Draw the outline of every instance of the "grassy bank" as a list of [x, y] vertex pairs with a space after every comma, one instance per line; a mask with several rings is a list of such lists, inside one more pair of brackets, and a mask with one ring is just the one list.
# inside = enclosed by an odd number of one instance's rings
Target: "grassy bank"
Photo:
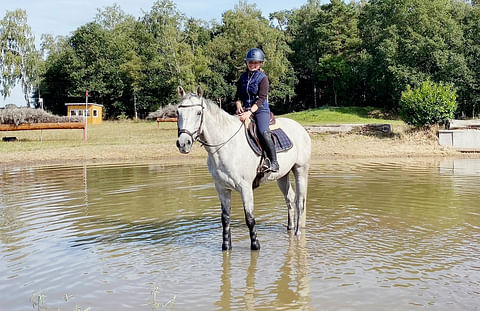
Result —
[[[88, 126], [88, 141], [82, 141], [82, 130], [57, 130], [31, 131], [1, 132], [0, 136], [15, 136], [18, 140], [14, 142], [0, 142], [0, 164], [6, 165], [15, 164], [39, 164], [104, 162], [160, 160], [173, 163], [192, 162], [205, 163], [206, 152], [197, 143], [189, 155], [180, 154], [175, 145], [177, 133], [176, 123], [161, 123], [159, 130], [155, 121], [104, 121], [103, 124]], [[435, 133], [431, 131], [412, 131], [400, 121], [368, 117], [359, 112], [350, 112], [337, 108], [295, 113], [286, 115], [304, 124], [347, 123], [391, 123], [393, 128], [393, 134], [388, 136], [349, 134], [330, 135], [326, 134], [311, 135], [313, 143], [312, 159], [363, 158], [370, 158], [460, 156], [461, 154], [451, 149], [439, 146]]]
[[175, 146], [177, 132], [175, 123], [167, 123], [161, 124], [161, 129], [157, 129], [157, 122], [105, 121], [99, 125], [88, 125], [87, 141], [82, 140], [83, 130], [57, 130], [31, 131], [1, 132], [1, 136], [17, 136], [17, 142], [1, 142], [0, 155], [0, 163], [24, 162], [45, 163], [54, 163], [94, 161], [124, 161], [158, 159], [167, 159], [180, 156]]
[[388, 123], [394, 125], [405, 125], [402, 121], [391, 115], [377, 108], [371, 107], [322, 107], [303, 111], [286, 114], [285, 117], [291, 118], [299, 122], [304, 125], [340, 124], [338, 123], [349, 124], [363, 124], [384, 123]]

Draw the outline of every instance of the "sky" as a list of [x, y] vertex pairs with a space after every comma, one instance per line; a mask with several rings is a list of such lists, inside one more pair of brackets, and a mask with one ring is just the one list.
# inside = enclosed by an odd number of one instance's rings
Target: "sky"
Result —
[[[81, 26], [93, 20], [99, 9], [118, 4], [125, 13], [138, 17], [143, 15], [150, 10], [155, 0], [0, 0], [0, 19], [5, 16], [6, 11], [12, 11], [20, 8], [26, 10], [29, 24], [38, 45], [41, 34], [47, 34], [67, 36]], [[221, 22], [222, 14], [226, 11], [234, 8], [239, 2], [238, 0], [174, 0], [178, 10], [187, 16], [208, 21], [214, 20]], [[246, 0], [250, 4], [254, 4], [262, 13], [264, 17], [268, 18], [269, 13], [282, 10], [297, 9], [308, 2], [308, 0]], [[0, 95], [0, 107], [10, 103], [18, 105], [25, 105], [21, 89], [19, 84], [13, 91], [11, 96], [5, 99]]]

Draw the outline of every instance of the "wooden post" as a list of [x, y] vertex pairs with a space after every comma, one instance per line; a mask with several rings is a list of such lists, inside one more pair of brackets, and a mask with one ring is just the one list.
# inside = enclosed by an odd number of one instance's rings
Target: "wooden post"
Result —
[[60, 129], [85, 129], [84, 123], [80, 122], [61, 122], [57, 123], [31, 123], [21, 124], [17, 126], [13, 124], [0, 124], [0, 131], [9, 131], [32, 130], [37, 130]]
[[85, 111], [84, 115], [85, 119], [85, 123], [83, 139], [84, 140], [86, 141], [87, 139], [87, 132], [88, 114], [88, 91], [86, 91], [86, 96]]
[[157, 117], [157, 129], [160, 129], [160, 123], [163, 122], [177, 122], [178, 120], [178, 118], [174, 117], [176, 118], [169, 117], [163, 118], [159, 117], [158, 119]]

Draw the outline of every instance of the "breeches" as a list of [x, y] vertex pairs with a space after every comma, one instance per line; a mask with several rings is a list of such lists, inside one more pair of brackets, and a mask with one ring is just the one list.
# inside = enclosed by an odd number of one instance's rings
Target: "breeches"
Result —
[[257, 133], [261, 136], [262, 136], [264, 132], [269, 130], [270, 115], [270, 111], [260, 111], [256, 113], [255, 112], [254, 117], [257, 128]]

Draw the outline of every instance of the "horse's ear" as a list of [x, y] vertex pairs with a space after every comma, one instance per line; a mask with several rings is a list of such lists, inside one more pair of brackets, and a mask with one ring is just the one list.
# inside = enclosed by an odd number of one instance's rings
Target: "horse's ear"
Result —
[[203, 90], [202, 90], [200, 85], [198, 85], [197, 90], [197, 96], [201, 98], [203, 95]]
[[184, 97], [185, 93], [185, 92], [182, 86], [179, 85], [177, 89], [179, 97], [182, 98]]

